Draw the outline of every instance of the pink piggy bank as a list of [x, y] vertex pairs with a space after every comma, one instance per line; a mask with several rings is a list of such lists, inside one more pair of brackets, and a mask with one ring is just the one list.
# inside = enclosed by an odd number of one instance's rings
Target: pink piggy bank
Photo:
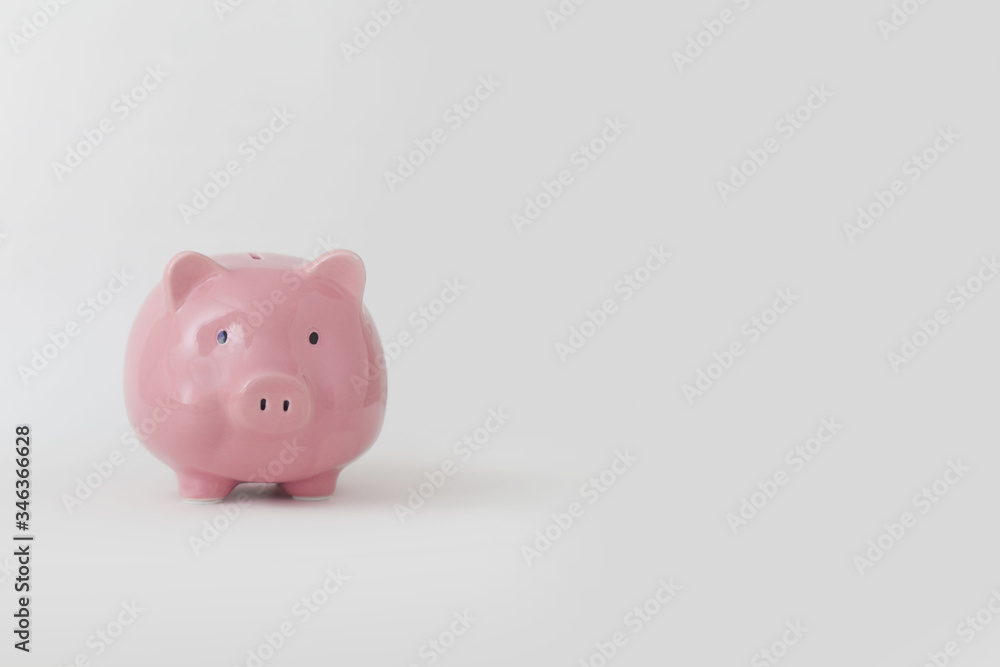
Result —
[[334, 250], [309, 263], [289, 256], [250, 253], [210, 257], [185, 251], [170, 259], [161, 282], [142, 304], [128, 340], [124, 381], [127, 412], [138, 436], [152, 453], [176, 471], [181, 498], [191, 502], [219, 502], [240, 482], [279, 483], [295, 499], [321, 500], [332, 496], [341, 469], [372, 446], [384, 420], [387, 391], [380, 337], [362, 300], [367, 275], [361, 259], [349, 250]]

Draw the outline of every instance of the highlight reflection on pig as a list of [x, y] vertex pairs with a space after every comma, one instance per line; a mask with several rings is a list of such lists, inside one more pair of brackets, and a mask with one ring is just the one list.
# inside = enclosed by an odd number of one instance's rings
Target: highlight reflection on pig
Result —
[[167, 264], [162, 281], [144, 301], [129, 337], [125, 367], [125, 393], [128, 416], [148, 449], [176, 471], [181, 497], [190, 502], [219, 502], [240, 482], [276, 482], [297, 499], [324, 499], [333, 494], [341, 469], [368, 449], [377, 437], [384, 418], [387, 392], [383, 353], [377, 331], [362, 300], [366, 279], [363, 262], [351, 251], [334, 250], [307, 264], [294, 257], [256, 253], [211, 257], [182, 251]]

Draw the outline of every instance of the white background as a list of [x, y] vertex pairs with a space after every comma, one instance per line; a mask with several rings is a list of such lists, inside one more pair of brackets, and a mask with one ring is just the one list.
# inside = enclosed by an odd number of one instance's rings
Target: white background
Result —
[[[553, 30], [545, 14], [557, 1], [485, 3], [404, 0], [401, 12], [349, 63], [339, 46], [386, 4], [248, 0], [221, 18], [211, 2], [70, 1], [23, 45], [9, 42], [39, 5], [19, 0], [0, 11], [0, 307], [6, 363], [0, 381], [4, 439], [1, 534], [13, 532], [13, 426], [28, 422], [33, 432], [33, 653], [15, 652], [6, 629], [2, 664], [67, 665], [81, 654], [95, 665], [239, 665], [285, 620], [296, 632], [265, 665], [428, 665], [419, 650], [465, 609], [477, 620], [436, 665], [578, 665], [619, 629], [629, 638], [611, 664], [747, 665], [796, 621], [809, 629], [781, 665], [924, 665], [1000, 587], [996, 422], [1000, 286], [989, 282], [959, 311], [947, 295], [1000, 248], [996, 219], [1000, 5], [982, 0], [929, 2], [886, 39], [877, 24], [894, 10], [890, 0], [821, 3], [772, 0], [661, 3], [591, 0]], [[468, 289], [390, 365], [388, 420], [374, 449], [347, 468], [331, 501], [304, 505], [268, 489], [197, 555], [189, 543], [224, 507], [181, 504], [172, 472], [141, 449], [129, 450], [121, 384], [124, 343], [137, 308], [175, 252], [278, 252], [306, 258], [326, 243], [358, 251], [368, 268], [366, 301], [385, 341], [414, 328], [408, 318], [456, 278]], [[499, 405], [512, 416], [499, 433], [404, 524], [393, 508]], [[502, 84], [404, 183], [391, 192], [384, 177], [484, 76]], [[199, 214], [186, 223], [179, 211], [278, 107], [295, 120]], [[815, 433], [823, 417], [836, 417], [845, 427], [736, 534], [725, 519]], [[716, 184], [776, 131], [775, 122], [805, 102], [813, 85], [834, 95], [725, 203]], [[681, 391], [767, 307], [778, 289], [792, 290], [798, 301], [692, 404]], [[582, 502], [584, 515], [529, 566], [521, 548], [572, 502]], [[563, 168], [575, 179], [532, 225], [518, 233], [510, 219]], [[888, 212], [851, 244], [843, 227], [898, 177], [907, 187]], [[609, 297], [619, 309], [579, 351], [562, 361], [554, 347]], [[887, 358], [940, 307], [951, 318], [910, 362], [894, 370]], [[963, 667], [997, 664], [1000, 619], [987, 626], [951, 661]], [[880, 560], [860, 572], [854, 558], [907, 510], [918, 519]], [[663, 577], [683, 588], [639, 633], [623, 624], [626, 614], [653, 594]], [[107, 116], [116, 127], [77, 168], [60, 180], [52, 167]], [[639, 459], [595, 504], [586, 503], [580, 486], [609, 466], [620, 449]], [[291, 613], [338, 566], [351, 579], [306, 624]], [[736, 18], [683, 72], [673, 58], [725, 8]], [[613, 286], [644, 263], [650, 245], [673, 256], [628, 302]], [[948, 126], [961, 138], [915, 183], [902, 170]], [[134, 600], [145, 611], [101, 656], [88, 638]], [[943, 474], [951, 459], [971, 469], [924, 515], [911, 498]], [[628, 129], [581, 173], [570, 160], [612, 117]], [[72, 321], [82, 330], [27, 383], [17, 371]], [[111, 107], [156, 65], [169, 75], [122, 121]], [[135, 279], [91, 322], [76, 310], [123, 269]], [[125, 461], [71, 512], [64, 501], [116, 449]], [[1, 607], [7, 629], [15, 601], [6, 557]]]

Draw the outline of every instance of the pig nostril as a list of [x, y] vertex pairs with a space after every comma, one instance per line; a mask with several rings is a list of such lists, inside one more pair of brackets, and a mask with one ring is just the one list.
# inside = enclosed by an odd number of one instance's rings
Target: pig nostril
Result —
[[283, 409], [284, 411], [288, 411], [290, 404], [291, 403], [287, 400], [285, 400], [283, 405]]
[[261, 410], [265, 410], [266, 404], [266, 399], [262, 398], [260, 402], [260, 408]]

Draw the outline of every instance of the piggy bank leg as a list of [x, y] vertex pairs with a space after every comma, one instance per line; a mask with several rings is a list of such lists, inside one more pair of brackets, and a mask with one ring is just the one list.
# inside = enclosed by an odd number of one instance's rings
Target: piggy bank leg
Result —
[[325, 500], [333, 495], [340, 472], [340, 468], [325, 472], [306, 479], [282, 484], [283, 489], [297, 500]]
[[194, 503], [217, 503], [226, 497], [236, 485], [237, 481], [199, 471], [177, 471], [180, 495], [185, 502]]

